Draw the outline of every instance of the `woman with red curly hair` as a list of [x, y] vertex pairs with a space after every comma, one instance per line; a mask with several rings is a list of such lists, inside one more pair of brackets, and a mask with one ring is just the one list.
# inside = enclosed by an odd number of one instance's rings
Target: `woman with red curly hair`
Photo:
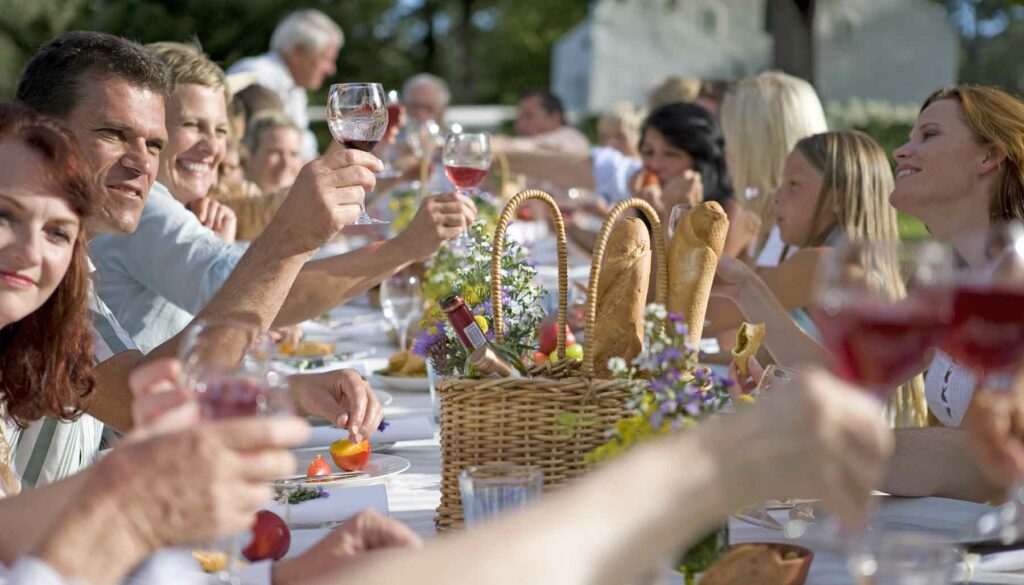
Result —
[[94, 384], [92, 369], [93, 344], [87, 317], [88, 267], [82, 218], [90, 212], [96, 188], [73, 138], [58, 124], [14, 103], [0, 104], [0, 160], [5, 162], [0, 178], [0, 408], [4, 430], [0, 447], [0, 488], [7, 494], [18, 491], [18, 481], [11, 469], [11, 437], [17, 430], [46, 415], [70, 421], [81, 415]]

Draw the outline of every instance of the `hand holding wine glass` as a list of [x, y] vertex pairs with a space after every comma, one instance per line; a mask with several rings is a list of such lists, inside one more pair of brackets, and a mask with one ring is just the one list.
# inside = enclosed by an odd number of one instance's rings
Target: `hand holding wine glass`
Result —
[[[370, 152], [383, 137], [388, 125], [388, 110], [383, 87], [376, 83], [349, 83], [331, 85], [328, 101], [327, 115], [329, 128], [334, 138], [346, 148]], [[387, 222], [371, 218], [364, 210], [353, 225], [383, 224]]]
[[[488, 173], [492, 160], [489, 136], [487, 133], [461, 133], [450, 135], [445, 143], [442, 158], [446, 175], [456, 187], [458, 193], [467, 196], [477, 189]], [[466, 246], [469, 240], [465, 235], [455, 242], [457, 246]]]

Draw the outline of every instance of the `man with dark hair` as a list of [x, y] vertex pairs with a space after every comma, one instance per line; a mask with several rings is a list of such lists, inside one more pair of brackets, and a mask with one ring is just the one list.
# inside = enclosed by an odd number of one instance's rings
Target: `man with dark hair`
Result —
[[588, 151], [590, 147], [589, 141], [582, 132], [566, 124], [562, 102], [556, 95], [544, 88], [529, 88], [519, 94], [515, 127], [518, 137], [513, 139], [497, 141], [496, 150], [507, 150], [530, 151], [542, 150], [563, 152]]
[[[90, 239], [105, 233], [129, 234], [136, 230], [158, 171], [160, 152], [168, 140], [165, 125], [165, 103], [170, 90], [170, 76], [158, 59], [139, 45], [103, 32], [74, 32], [60, 36], [43, 47], [25, 68], [16, 96], [34, 108], [61, 117], [78, 141], [103, 188], [95, 215], [86, 221]], [[270, 326], [307, 258], [358, 216], [366, 192], [374, 187], [373, 173], [383, 168], [374, 156], [352, 150], [335, 152], [306, 165], [272, 223], [241, 258], [225, 282], [199, 313], [196, 319], [230, 319], [248, 321], [264, 329]], [[71, 424], [45, 418], [19, 433], [12, 441], [16, 468], [27, 486], [48, 483], [72, 474], [91, 463], [98, 447], [103, 422], [121, 431], [132, 427], [132, 398], [128, 382], [129, 371], [145, 359], [174, 356], [177, 352], [178, 336], [162, 344], [144, 357], [94, 291], [90, 300], [96, 343], [96, 387], [86, 415]], [[359, 375], [349, 369], [318, 380], [307, 376], [291, 384], [298, 403], [346, 426], [353, 432], [365, 435], [381, 414], [375, 396]], [[167, 245], [189, 254], [188, 242], [170, 241]]]

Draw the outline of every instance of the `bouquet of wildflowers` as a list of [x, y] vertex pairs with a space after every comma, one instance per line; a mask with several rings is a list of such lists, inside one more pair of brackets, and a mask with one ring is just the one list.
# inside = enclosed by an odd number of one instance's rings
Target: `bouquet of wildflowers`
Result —
[[619, 379], [628, 381], [633, 395], [628, 405], [634, 414], [629, 418], [622, 420], [610, 431], [608, 442], [589, 454], [588, 460], [594, 462], [611, 458], [640, 441], [692, 427], [702, 417], [718, 412], [729, 401], [728, 382], [719, 379], [706, 367], [699, 364], [698, 350], [687, 341], [687, 327], [683, 315], [670, 313], [661, 305], [651, 304], [646, 308], [644, 325], [646, 342], [644, 351], [628, 365], [623, 358], [611, 358], [608, 363], [609, 370]]
[[[435, 299], [452, 290], [459, 291], [488, 339], [493, 342], [493, 314], [490, 293], [492, 235], [484, 222], [476, 222], [469, 230], [470, 246], [457, 253], [444, 246], [431, 262], [424, 277], [423, 292], [425, 298]], [[504, 313], [505, 333], [503, 346], [494, 348], [512, 363], [522, 363], [522, 357], [535, 350], [537, 326], [545, 315], [541, 302], [547, 292], [536, 284], [536, 271], [532, 262], [527, 259], [523, 248], [514, 242], [506, 240], [501, 257], [501, 301]], [[443, 313], [436, 305], [427, 314], [422, 324], [424, 329], [413, 345], [413, 353], [433, 360], [435, 370], [443, 376], [466, 375], [467, 353], [449, 326]]]
[[[390, 194], [387, 203], [387, 208], [392, 218], [389, 228], [394, 235], [408, 227], [419, 208], [422, 193], [418, 186], [404, 189], [397, 189]], [[472, 197], [477, 210], [477, 218], [476, 223], [484, 223], [487, 232], [492, 233], [496, 224], [499, 210], [492, 202], [491, 198], [479, 197]]]

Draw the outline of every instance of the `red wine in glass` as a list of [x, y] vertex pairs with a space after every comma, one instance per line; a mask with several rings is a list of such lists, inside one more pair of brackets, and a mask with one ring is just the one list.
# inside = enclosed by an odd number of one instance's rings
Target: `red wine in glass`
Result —
[[881, 399], [885, 400], [891, 390], [923, 369], [927, 352], [940, 341], [948, 324], [940, 311], [933, 310], [925, 300], [908, 299], [904, 302], [892, 304], [874, 299], [846, 300], [838, 310], [821, 311], [817, 320], [826, 346], [832, 351], [838, 374], [848, 380], [859, 384]]
[[1018, 288], [981, 285], [961, 285], [955, 289], [953, 296], [953, 316], [952, 323], [942, 344], [942, 349], [959, 363], [969, 368], [989, 372], [1009, 369], [1024, 360], [1024, 288]]
[[203, 384], [197, 393], [198, 402], [201, 415], [205, 419], [216, 419], [232, 417], [258, 416], [267, 402], [270, 391], [269, 386], [249, 377], [236, 377], [228, 376]]
[[375, 140], [343, 140], [342, 143], [345, 148], [358, 150], [366, 152], [370, 152], [375, 148], [379, 141]]
[[469, 166], [454, 165], [446, 164], [444, 167], [446, 176], [459, 190], [467, 190], [474, 189], [479, 186], [488, 173], [489, 169]]
[[[332, 84], [329, 92], [327, 112], [328, 126], [334, 138], [346, 147], [366, 151], [371, 151], [384, 136], [389, 123], [388, 106], [382, 85], [375, 83]], [[387, 222], [371, 218], [364, 209], [353, 225], [381, 224]]]
[[385, 135], [399, 125], [402, 117], [404, 107], [399, 103], [390, 103], [387, 109], [388, 115], [388, 120]]

